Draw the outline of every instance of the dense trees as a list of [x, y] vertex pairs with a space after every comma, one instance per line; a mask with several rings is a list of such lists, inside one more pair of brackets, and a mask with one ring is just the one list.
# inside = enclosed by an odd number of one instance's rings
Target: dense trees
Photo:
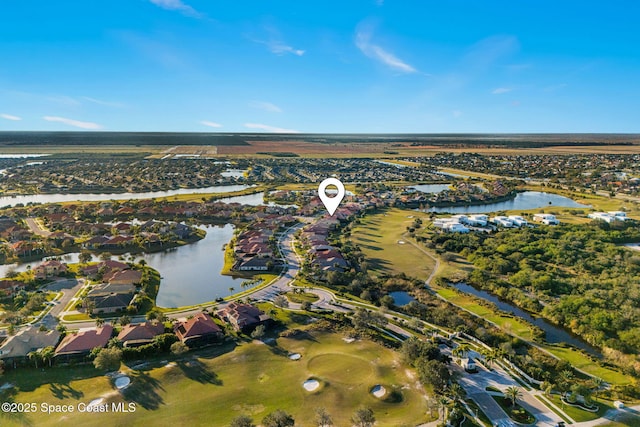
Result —
[[631, 354], [640, 353], [640, 285], [637, 278], [640, 274], [640, 255], [622, 246], [622, 243], [640, 241], [640, 226], [629, 221], [612, 227], [605, 223], [593, 223], [577, 225], [564, 224], [560, 227], [542, 227], [507, 230], [492, 235], [443, 233], [434, 236], [429, 244], [436, 249], [455, 251], [467, 257], [477, 268], [467, 277], [470, 284], [487, 290], [528, 310], [538, 313], [578, 334], [592, 344]]

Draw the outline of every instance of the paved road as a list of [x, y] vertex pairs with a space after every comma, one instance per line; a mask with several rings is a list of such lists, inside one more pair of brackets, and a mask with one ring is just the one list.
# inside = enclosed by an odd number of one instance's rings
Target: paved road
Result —
[[35, 234], [42, 237], [49, 237], [52, 233], [42, 227], [41, 226], [38, 222], [36, 218], [25, 218], [25, 221], [30, 230]]

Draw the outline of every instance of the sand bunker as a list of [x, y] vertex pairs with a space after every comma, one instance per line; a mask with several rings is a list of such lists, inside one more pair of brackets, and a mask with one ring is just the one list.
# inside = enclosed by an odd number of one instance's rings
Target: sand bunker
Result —
[[381, 385], [377, 385], [372, 388], [371, 392], [376, 398], [380, 398], [384, 397], [386, 393], [386, 389]]
[[116, 387], [118, 390], [122, 390], [129, 386], [131, 381], [129, 377], [127, 376], [122, 376], [115, 379], [114, 383]]
[[303, 387], [309, 392], [314, 391], [318, 389], [320, 385], [319, 381], [318, 381], [314, 379], [308, 379], [303, 383]]
[[295, 361], [300, 360], [301, 356], [299, 353], [293, 353], [288, 356], [290, 360], [294, 360]]
[[342, 339], [344, 340], [342, 341], [345, 341], [347, 343], [353, 343], [355, 340], [355, 338], [350, 337], [346, 337]]
[[104, 400], [104, 398], [99, 398], [92, 400], [87, 406], [87, 408], [91, 408], [99, 406], [103, 404]]

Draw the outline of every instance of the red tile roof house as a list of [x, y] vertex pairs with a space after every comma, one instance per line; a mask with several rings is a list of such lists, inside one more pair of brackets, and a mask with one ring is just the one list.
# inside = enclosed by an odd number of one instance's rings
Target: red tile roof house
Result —
[[12, 280], [8, 280], [0, 280], [0, 295], [3, 294], [7, 296], [12, 296], [18, 291], [25, 288], [26, 284], [23, 282]]
[[131, 270], [129, 269], [127, 270], [116, 271], [108, 274], [103, 275], [103, 280], [113, 285], [140, 285], [142, 278], [142, 272], [137, 270]]
[[153, 342], [155, 336], [159, 335], [164, 333], [164, 325], [160, 322], [155, 321], [153, 322], [144, 322], [136, 325], [130, 324], [124, 326], [118, 336], [118, 339], [122, 342], [125, 347], [135, 347], [147, 344]]
[[39, 265], [33, 269], [36, 279], [44, 279], [66, 273], [67, 271], [67, 266], [66, 264], [56, 260], [48, 260]]
[[80, 331], [74, 334], [69, 334], [60, 342], [55, 351], [55, 355], [57, 359], [65, 361], [78, 360], [82, 360], [90, 353], [93, 348], [104, 348], [111, 338], [113, 332], [113, 328], [110, 324], [106, 324], [99, 328], [94, 328]]
[[215, 343], [220, 341], [223, 335], [222, 329], [215, 323], [211, 317], [203, 313], [198, 313], [193, 317], [184, 321], [178, 322], [174, 327], [174, 331], [180, 340], [189, 347], [197, 347]]
[[258, 325], [271, 323], [272, 319], [261, 310], [249, 304], [244, 304], [232, 302], [225, 307], [217, 312], [218, 317], [230, 324], [237, 330], [247, 333], [255, 329]]

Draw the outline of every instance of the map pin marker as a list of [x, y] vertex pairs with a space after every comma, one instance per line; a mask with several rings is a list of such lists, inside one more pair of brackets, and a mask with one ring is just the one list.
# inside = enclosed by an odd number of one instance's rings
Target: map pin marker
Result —
[[[327, 178], [320, 183], [318, 190], [320, 198], [327, 210], [332, 217], [344, 197], [345, 193], [345, 189], [341, 181], [336, 178]], [[328, 196], [325, 191], [328, 186], [334, 185], [338, 190], [336, 195], [332, 197]]]

